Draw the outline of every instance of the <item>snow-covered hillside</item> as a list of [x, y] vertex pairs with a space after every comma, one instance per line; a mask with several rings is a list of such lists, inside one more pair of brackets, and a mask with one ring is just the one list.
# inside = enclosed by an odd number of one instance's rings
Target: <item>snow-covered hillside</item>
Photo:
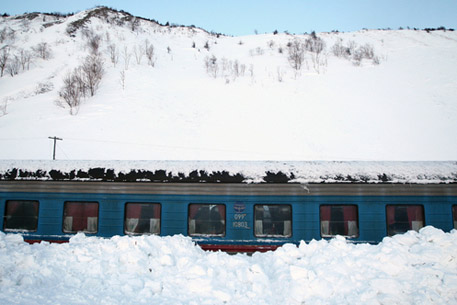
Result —
[[[14, 67], [6, 68], [0, 80], [0, 159], [52, 159], [53, 142], [47, 138], [53, 135], [64, 139], [57, 143], [57, 159], [148, 160], [455, 160], [457, 155], [457, 32], [452, 31], [374, 30], [349, 33], [317, 33], [314, 39], [326, 43], [321, 54], [305, 51], [301, 70], [295, 70], [289, 59], [291, 45], [312, 39], [312, 35], [267, 34], [242, 37], [230, 37], [208, 33], [198, 28], [163, 26], [151, 21], [134, 18], [126, 13], [100, 8], [65, 17], [37, 14], [0, 18], [0, 54], [8, 50], [10, 63], [16, 56], [19, 64], [16, 75]], [[95, 95], [86, 97], [70, 115], [70, 109], [59, 96], [65, 77], [84, 62], [91, 52], [89, 43], [96, 36], [100, 45], [97, 50], [104, 63], [104, 73]], [[45, 45], [50, 58], [40, 58], [35, 54]], [[145, 53], [146, 47], [153, 46], [154, 54], [150, 61]], [[369, 58], [357, 59], [364, 46]], [[347, 55], [338, 57], [337, 46]], [[111, 55], [118, 58], [112, 62]]]

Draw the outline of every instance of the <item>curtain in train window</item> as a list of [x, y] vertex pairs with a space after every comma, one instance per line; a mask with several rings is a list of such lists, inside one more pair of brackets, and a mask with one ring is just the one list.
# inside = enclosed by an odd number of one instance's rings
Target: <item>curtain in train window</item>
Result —
[[457, 205], [455, 205], [452, 207], [453, 217], [453, 221], [454, 229], [457, 229]]
[[356, 205], [321, 205], [320, 209], [321, 237], [332, 237], [338, 235], [349, 237], [358, 237], [359, 233], [358, 220], [358, 211]]
[[419, 205], [387, 205], [386, 209], [387, 225], [387, 234], [390, 236], [400, 233], [403, 233], [409, 230], [413, 230], [417, 231], [424, 226], [424, 210], [423, 206]]
[[160, 234], [160, 223], [161, 207], [159, 203], [127, 203], [125, 207], [125, 217], [124, 230], [126, 234]]
[[11, 200], [6, 202], [5, 208], [4, 221], [4, 231], [37, 231], [38, 218], [39, 202], [37, 201]]
[[226, 210], [225, 205], [219, 204], [189, 204], [188, 225], [188, 229], [189, 235], [194, 236], [225, 236], [226, 228]]
[[257, 237], [288, 237], [292, 236], [292, 209], [290, 205], [255, 205], [255, 226], [254, 235]]
[[98, 230], [98, 208], [99, 204], [96, 202], [65, 202], [64, 208], [63, 231], [66, 233], [74, 233], [79, 232], [92, 233], [96, 233]]

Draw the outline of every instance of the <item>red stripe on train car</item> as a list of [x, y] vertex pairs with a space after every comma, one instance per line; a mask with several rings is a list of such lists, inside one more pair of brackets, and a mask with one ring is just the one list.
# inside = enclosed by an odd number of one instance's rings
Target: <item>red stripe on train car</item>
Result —
[[256, 252], [262, 252], [273, 251], [277, 249], [281, 245], [236, 245], [214, 244], [199, 244], [199, 246], [204, 250], [209, 251], [213, 251], [234, 252], [232, 253], [243, 252], [249, 253]]
[[[206, 251], [214, 251], [212, 252], [221, 251], [231, 253], [245, 253], [262, 252], [273, 251], [277, 249], [281, 245], [239, 245], [217, 244], [198, 244], [202, 249]], [[66, 240], [45, 240], [29, 239], [23, 240], [30, 244], [39, 243], [42, 241], [53, 243], [66, 243], [70, 241]]]
[[68, 243], [68, 240], [35, 240], [25, 239], [24, 241], [30, 244], [39, 243], [43, 241], [53, 243]]

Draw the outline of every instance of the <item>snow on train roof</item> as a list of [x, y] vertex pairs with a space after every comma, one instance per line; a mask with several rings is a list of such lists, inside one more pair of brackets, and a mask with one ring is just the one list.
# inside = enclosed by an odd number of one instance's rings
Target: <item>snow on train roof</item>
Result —
[[281, 183], [385, 183], [457, 183], [457, 161], [451, 161], [435, 162], [431, 161], [417, 162], [371, 162], [353, 161], [349, 162], [309, 161], [300, 162], [260, 161], [256, 162], [248, 161], [83, 161], [66, 161], [4, 160], [0, 162], [0, 180], [69, 180], [92, 181], [134, 181], [157, 182], [191, 182], [256, 183], [272, 182]]

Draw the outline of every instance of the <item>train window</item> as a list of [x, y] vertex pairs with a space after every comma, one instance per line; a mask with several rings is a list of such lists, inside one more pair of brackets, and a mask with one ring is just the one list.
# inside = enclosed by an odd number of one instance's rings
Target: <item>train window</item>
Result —
[[417, 231], [424, 226], [425, 221], [424, 212], [423, 206], [419, 205], [387, 205], [386, 209], [387, 227], [387, 231], [388, 237], [399, 233], [403, 233], [409, 230], [413, 230]]
[[452, 207], [453, 215], [453, 221], [454, 229], [457, 229], [457, 205], [455, 205]]
[[158, 203], [127, 203], [125, 207], [125, 213], [124, 232], [127, 234], [160, 234], [160, 225], [161, 205]]
[[225, 205], [219, 204], [189, 204], [188, 225], [188, 232], [190, 236], [225, 236], [226, 218], [226, 209]]
[[4, 218], [4, 231], [36, 231], [38, 223], [38, 217], [39, 203], [38, 201], [22, 200], [10, 200], [6, 201]]
[[292, 209], [290, 205], [255, 205], [254, 213], [255, 223], [254, 235], [257, 237], [292, 237]]
[[358, 210], [356, 205], [320, 205], [320, 212], [321, 234], [322, 237], [332, 237], [338, 235], [349, 237], [358, 237], [359, 233], [358, 216]]
[[65, 202], [64, 208], [63, 231], [66, 233], [74, 233], [79, 232], [92, 233], [96, 233], [98, 230], [98, 210], [99, 206], [98, 202]]

